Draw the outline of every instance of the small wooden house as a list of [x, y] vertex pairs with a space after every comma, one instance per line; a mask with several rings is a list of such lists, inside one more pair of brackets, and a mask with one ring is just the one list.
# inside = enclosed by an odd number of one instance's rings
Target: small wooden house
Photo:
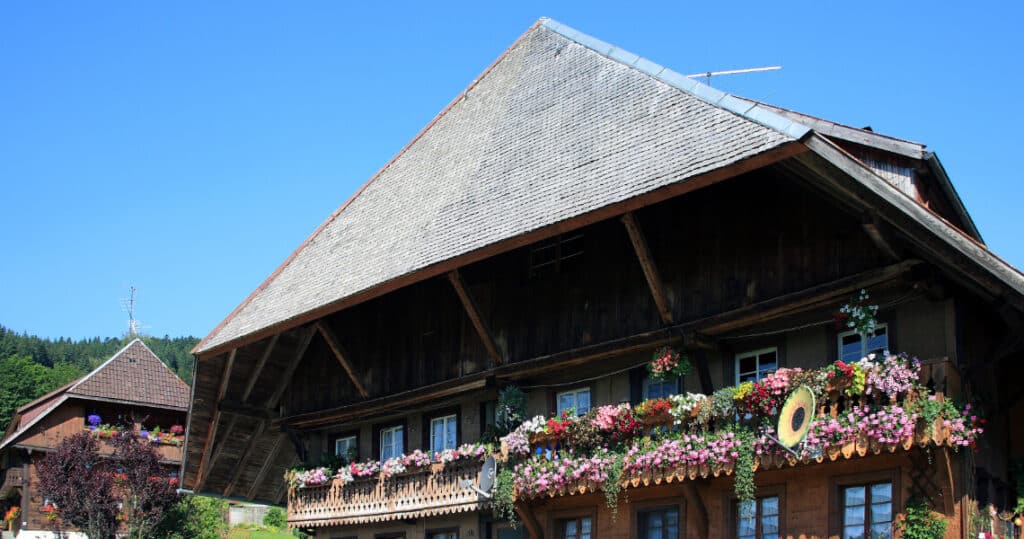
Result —
[[[947, 524], [946, 537], [965, 537], [977, 530], [1008, 533], [1005, 517], [1017, 493], [1013, 467], [1024, 455], [1024, 341], [1024, 275], [988, 250], [936, 156], [922, 145], [725, 94], [547, 18], [534, 25], [316, 231], [261, 285], [199, 344], [183, 481], [198, 492], [287, 505], [289, 522], [321, 538], [765, 538], [888, 537], [896, 534], [911, 499], [920, 499]], [[498, 446], [462, 445], [494, 440], [500, 392], [513, 385], [525, 392], [526, 417], [565, 418], [602, 406], [639, 412], [670, 396], [701, 392], [706, 413], [722, 405], [717, 421], [741, 423], [753, 415], [730, 411], [750, 388], [794, 371], [818, 391], [818, 407], [806, 410], [823, 430], [833, 420], [844, 429], [843, 443], [803, 442], [790, 453], [766, 431], [710, 462], [677, 452], [647, 469], [634, 466], [653, 440], [725, 443], [709, 418], [691, 432], [688, 418], [640, 424], [618, 458], [634, 467], [616, 476], [617, 504], [608, 505], [608, 469], [564, 480], [568, 448], [583, 448], [581, 438], [559, 437], [557, 423], [529, 431], [525, 456]], [[655, 379], [647, 369], [656, 350], [674, 350], [692, 362], [690, 374]], [[865, 290], [877, 311], [866, 330], [839, 316]], [[879, 377], [869, 384], [835, 386], [827, 373], [856, 363]], [[486, 453], [503, 469], [496, 492], [478, 493]], [[753, 490], [739, 497], [737, 467], [756, 470]], [[942, 404], [970, 400], [988, 419], [980, 438], [978, 415]], [[553, 463], [557, 482], [530, 474]], [[736, 459], [757, 444], [758, 453], [746, 467]], [[885, 354], [889, 350], [920, 358], [920, 363]], [[903, 426], [899, 434], [881, 434], [878, 427]], [[900, 384], [890, 397], [867, 395]], [[844, 419], [866, 410], [889, 415]], [[784, 395], [764, 415], [777, 415]]]
[[86, 376], [23, 406], [17, 410], [0, 445], [3, 479], [0, 495], [5, 513], [12, 507], [20, 507], [20, 517], [10, 526], [18, 538], [54, 538], [48, 518], [49, 500], [40, 492], [37, 465], [46, 454], [56, 448], [65, 437], [85, 431], [91, 432], [99, 438], [100, 452], [114, 452], [109, 436], [118, 431], [138, 432], [155, 442], [169, 473], [176, 474], [181, 466], [184, 435], [171, 433], [186, 425], [190, 388], [139, 339], [135, 339]]

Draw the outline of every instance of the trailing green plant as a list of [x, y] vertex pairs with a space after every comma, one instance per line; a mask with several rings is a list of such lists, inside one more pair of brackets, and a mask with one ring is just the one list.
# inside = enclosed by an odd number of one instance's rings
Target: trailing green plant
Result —
[[954, 418], [960, 416], [960, 411], [952, 401], [948, 399], [941, 400], [930, 398], [921, 398], [916, 400], [913, 407], [913, 411], [927, 424], [931, 435], [935, 420], [941, 417]]
[[755, 500], [756, 489], [754, 476], [755, 452], [755, 447], [757, 440], [752, 430], [748, 426], [738, 425], [734, 428], [734, 435], [739, 442], [737, 459], [735, 464], [734, 477], [734, 494], [741, 502]]
[[725, 387], [714, 392], [711, 397], [712, 419], [716, 419], [721, 420], [726, 419], [731, 421], [735, 418], [736, 411], [734, 399], [734, 389], [730, 387]]
[[947, 521], [932, 511], [928, 503], [924, 500], [915, 498], [908, 501], [904, 511], [905, 518], [900, 525], [902, 532], [901, 537], [905, 539], [940, 539], [944, 537], [947, 526]]
[[624, 466], [623, 455], [619, 454], [613, 454], [611, 463], [607, 470], [607, 479], [602, 487], [605, 495], [606, 504], [611, 511], [613, 521], [617, 519], [618, 499], [622, 489], [621, 481]]
[[518, 522], [514, 504], [514, 479], [512, 467], [503, 467], [496, 476], [492, 506], [495, 517], [500, 520], [508, 521], [513, 528], [518, 527]]

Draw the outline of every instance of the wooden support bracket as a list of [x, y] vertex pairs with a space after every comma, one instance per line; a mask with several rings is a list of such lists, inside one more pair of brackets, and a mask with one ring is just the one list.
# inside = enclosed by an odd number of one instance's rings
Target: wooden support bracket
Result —
[[215, 401], [202, 452], [198, 470], [195, 490], [200, 490], [204, 483], [209, 470], [209, 461], [214, 440], [216, 436], [220, 415], [219, 404], [224, 398], [237, 352], [237, 347], [229, 353], [223, 368]]
[[883, 232], [877, 215], [870, 215], [865, 217], [862, 226], [865, 232], [880, 251], [893, 261], [898, 261], [900, 257], [888, 239], [887, 235]]
[[451, 283], [486, 350], [496, 366], [503, 364], [503, 359], [498, 351], [490, 332], [486, 324], [480, 314], [476, 305], [465, 286], [460, 274], [457, 270], [453, 270], [448, 273], [448, 278]]
[[284, 433], [279, 433], [276, 438], [273, 446], [268, 456], [265, 460], [258, 473], [256, 478], [253, 482], [246, 494], [246, 498], [250, 500], [254, 498], [256, 490], [262, 483], [277, 457], [280, 450], [288, 436]]
[[321, 319], [321, 321], [316, 322], [315, 326], [325, 341], [337, 360], [345, 371], [361, 397], [365, 399], [369, 397], [369, 394], [365, 388], [349, 362], [345, 357], [341, 350], [339, 342], [334, 334]]
[[314, 335], [316, 332], [316, 328], [308, 328], [302, 335], [294, 356], [292, 360], [286, 367], [277, 387], [274, 392], [268, 400], [267, 404], [268, 408], [273, 409], [277, 407], [284, 393], [291, 381], [297, 368], [302, 361]]
[[267, 427], [268, 421], [264, 420], [259, 422], [257, 428], [252, 432], [245, 449], [234, 467], [234, 471], [223, 492], [223, 496], [228, 497], [234, 489], [238, 481], [246, 469], [249, 460], [253, 454], [253, 450]]
[[631, 242], [640, 264], [662, 321], [666, 325], [671, 325], [673, 321], [672, 310], [662, 281], [642, 231], [632, 212], [626, 212], [621, 219], [625, 226]]

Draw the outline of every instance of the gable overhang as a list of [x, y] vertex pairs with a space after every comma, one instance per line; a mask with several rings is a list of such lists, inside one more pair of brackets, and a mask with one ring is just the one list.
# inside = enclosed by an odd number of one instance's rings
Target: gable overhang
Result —
[[815, 133], [804, 139], [803, 143], [810, 151], [796, 158], [800, 164], [815, 175], [814, 185], [833, 194], [855, 211], [865, 214], [876, 214], [908, 238], [927, 260], [950, 273], [956, 280], [988, 298], [1011, 306], [1020, 312], [1024, 312], [1024, 274], [989, 250], [986, 246], [893, 186], [853, 156], [822, 135]]

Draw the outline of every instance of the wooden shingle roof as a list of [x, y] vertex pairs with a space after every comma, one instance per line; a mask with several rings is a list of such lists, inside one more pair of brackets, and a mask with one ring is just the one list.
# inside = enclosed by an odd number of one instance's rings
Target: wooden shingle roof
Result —
[[189, 406], [190, 388], [139, 339], [135, 339], [106, 362], [76, 383], [66, 393], [73, 395], [186, 410]]
[[194, 349], [200, 356], [269, 328], [283, 329], [300, 316], [326, 308], [385, 283], [482, 248], [618, 203], [758, 155], [797, 139], [808, 129], [761, 108], [747, 106], [670, 70], [544, 18], [507, 50], [492, 66], [327, 221], [247, 299]]

